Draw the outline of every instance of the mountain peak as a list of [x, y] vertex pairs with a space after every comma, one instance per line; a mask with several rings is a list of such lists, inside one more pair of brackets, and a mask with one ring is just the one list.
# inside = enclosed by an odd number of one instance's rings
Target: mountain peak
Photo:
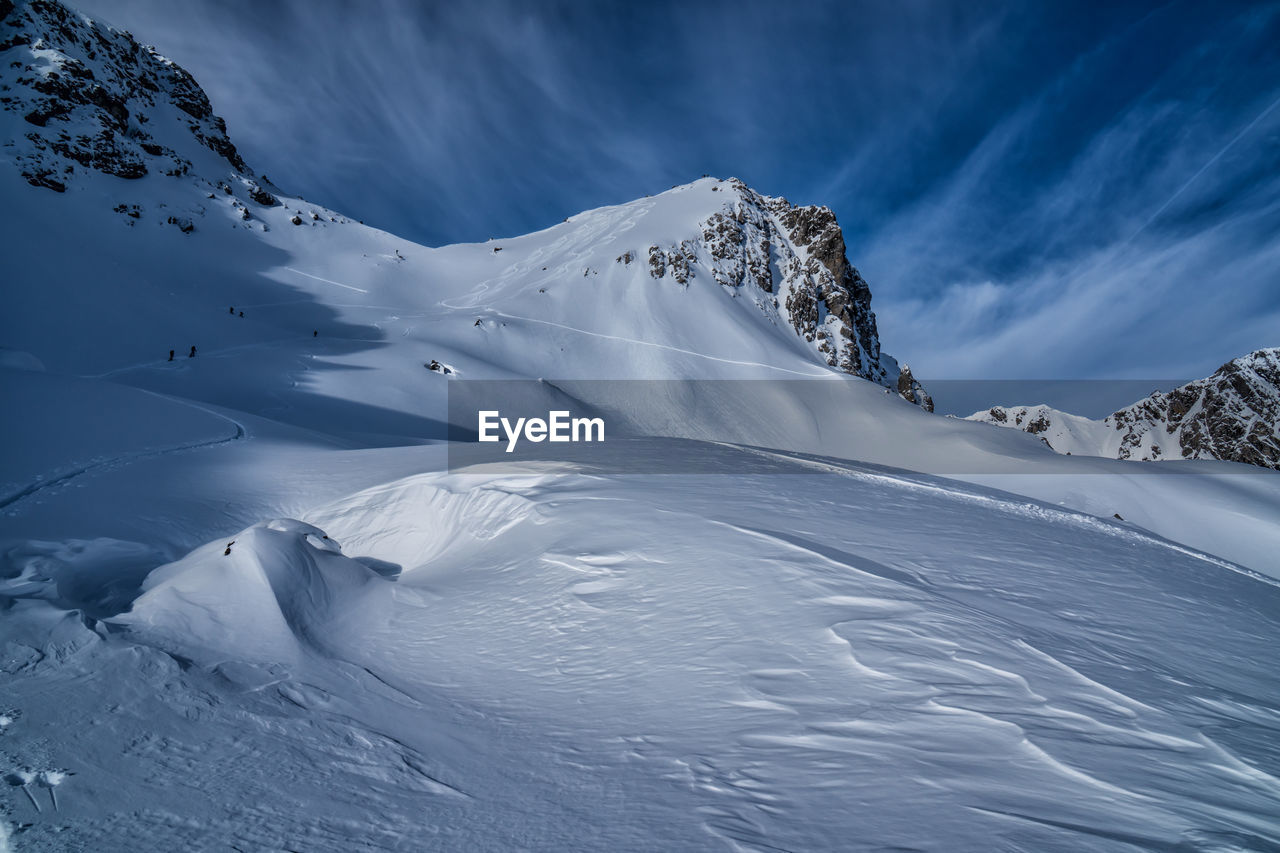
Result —
[[702, 271], [722, 288], [753, 291], [762, 310], [775, 313], [815, 350], [822, 361], [843, 372], [865, 378], [899, 392], [903, 398], [932, 411], [932, 401], [910, 372], [882, 351], [868, 283], [848, 260], [845, 241], [834, 211], [823, 205], [796, 206], [783, 197], [764, 196], [739, 179], [704, 178], [663, 194], [708, 190], [724, 196], [717, 209], [697, 223], [698, 236], [667, 246], [652, 244], [646, 249], [650, 276], [686, 285]]
[[140, 45], [129, 33], [105, 26], [53, 0], [31, 0], [14, 5], [10, 0], [0, 0], [0, 52], [4, 61], [0, 72], [3, 143], [29, 183], [61, 192], [82, 173], [95, 172], [133, 180], [154, 172], [175, 177], [186, 175], [197, 166], [246, 173], [246, 165], [227, 135], [224, 120], [215, 114], [206, 94], [187, 71], [147, 46]]

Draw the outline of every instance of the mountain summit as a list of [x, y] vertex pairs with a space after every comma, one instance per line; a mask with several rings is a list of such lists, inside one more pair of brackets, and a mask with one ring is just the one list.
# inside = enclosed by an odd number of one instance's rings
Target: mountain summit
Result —
[[833, 212], [825, 206], [794, 206], [784, 198], [762, 196], [737, 179], [729, 179], [726, 205], [701, 223], [701, 237], [691, 248], [686, 242], [670, 250], [651, 245], [648, 252], [651, 275], [660, 279], [669, 265], [678, 278], [687, 277], [688, 261], [697, 261], [700, 247], [706, 257], [706, 267], [715, 283], [731, 288], [752, 287], [774, 298], [758, 303], [767, 313], [771, 308], [805, 340], [813, 344], [829, 366], [895, 388], [907, 399], [933, 411], [933, 402], [907, 369], [899, 367], [898, 362], [881, 352], [869, 285], [848, 260], [843, 235]]

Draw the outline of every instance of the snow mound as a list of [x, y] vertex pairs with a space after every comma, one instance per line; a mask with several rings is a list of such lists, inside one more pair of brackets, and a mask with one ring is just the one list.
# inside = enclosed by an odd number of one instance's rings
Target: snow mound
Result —
[[330, 656], [345, 645], [357, 643], [360, 635], [378, 624], [390, 596], [389, 583], [371, 568], [344, 555], [340, 546], [321, 529], [296, 520], [280, 519], [259, 523], [229, 538], [205, 544], [180, 560], [155, 569], [143, 583], [143, 594], [135, 601], [131, 611], [111, 620], [146, 642], [166, 648], [175, 648], [205, 664], [228, 658], [259, 662], [300, 660], [310, 652]]
[[535, 502], [521, 492], [536, 494], [545, 478], [539, 475], [507, 477], [484, 481], [475, 476], [426, 474], [414, 476], [368, 489], [319, 508], [312, 515], [362, 554], [393, 564], [406, 574], [449, 566], [467, 566], [484, 554], [484, 562], [493, 563], [502, 547], [501, 535], [520, 527], [539, 524], [542, 518]]

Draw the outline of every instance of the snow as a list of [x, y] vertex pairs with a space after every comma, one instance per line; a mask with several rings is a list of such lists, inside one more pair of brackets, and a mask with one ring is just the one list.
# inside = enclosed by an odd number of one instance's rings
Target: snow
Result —
[[[836, 372], [755, 284], [722, 285], [714, 257], [699, 253], [686, 283], [649, 274], [647, 250], [698, 239], [703, 222], [743, 197], [735, 184], [709, 177], [644, 200], [584, 212], [534, 234], [438, 249], [418, 246], [276, 190], [280, 205], [261, 207], [225, 159], [188, 144], [191, 174], [127, 180], [81, 171], [61, 195], [23, 182], [0, 148], [0, 229], [8, 236], [1, 338], [0, 608], [0, 849], [748, 850], [801, 849], [1269, 849], [1280, 845], [1280, 699], [1273, 686], [1280, 616], [1280, 473], [1204, 459], [1153, 464], [1054, 453], [1034, 436], [926, 413], [877, 384]], [[588, 464], [560, 461], [448, 468], [447, 382], [542, 379], [548, 403], [565, 394], [617, 417], [633, 438], [599, 444]], [[1059, 419], [1051, 440], [1090, 442], [1089, 425]], [[0, 130], [23, 129], [16, 113], [1, 113]], [[664, 473], [683, 457], [697, 473]]]
[[[306, 522], [272, 522], [217, 539], [151, 574], [134, 608], [96, 635], [77, 622], [14, 682], [8, 701], [29, 709], [5, 737], [47, 743], [41, 763], [77, 771], [59, 790], [61, 843], [128, 830], [135, 850], [234, 838], [253, 847], [328, 847], [355, 831], [373, 848], [501, 849], [816, 848], [913, 844], [924, 849], [978, 849], [996, 837], [1008, 846], [1107, 849], [1224, 843], [1260, 848], [1274, 842], [1276, 700], [1268, 685], [1280, 587], [1122, 525], [932, 478], [828, 460], [818, 489], [813, 475], [689, 476], [597, 476], [533, 470], [521, 475], [419, 474], [311, 507]], [[239, 804], [234, 815], [193, 808], [181, 788], [192, 783]], [[67, 729], [62, 702], [88, 716]], [[717, 446], [727, 465], [747, 451]], [[24, 835], [40, 845], [48, 823]], [[98, 702], [76, 702], [89, 683]]]
[[[607, 283], [540, 269], [613, 264], [621, 246], [591, 247], [629, 216], [656, 234], [697, 214], [609, 211], [491, 246], [423, 249], [360, 226], [177, 231], [134, 226], [17, 185], [26, 212], [3, 226], [27, 234], [22, 263], [50, 287], [21, 292], [29, 324], [6, 323], [5, 340], [45, 362], [48, 372], [4, 370], [4, 385], [29, 418], [5, 422], [7, 495], [48, 480], [4, 508], [5, 702], [22, 713], [0, 740], [7, 762], [36, 772], [68, 770], [55, 809], [40, 786], [12, 787], [6, 808], [25, 850], [91, 845], [149, 851], [232, 842], [243, 848], [370, 849], [815, 849], [857, 846], [1091, 848], [1275, 844], [1277, 702], [1269, 684], [1280, 590], [1238, 566], [1276, 573], [1276, 478], [1224, 463], [1181, 463], [1187, 474], [1156, 476], [1138, 463], [1056, 456], [1032, 437], [928, 414], [865, 381], [839, 378], [757, 310], [696, 277], [683, 289], [612, 269]], [[612, 398], [637, 428], [704, 442], [700, 461], [744, 471], [762, 454], [732, 444], [773, 445], [775, 475], [588, 475], [552, 462], [522, 473], [442, 473], [445, 377], [422, 366], [434, 358], [471, 377], [798, 379], [758, 385], [770, 397]], [[57, 251], [56, 222], [81, 217], [78, 234], [110, 234], [111, 282], [137, 282], [158, 256], [175, 272], [116, 311], [111, 324], [57, 319], [91, 272], [83, 256]], [[658, 439], [616, 447], [635, 458], [669, 453]], [[964, 485], [954, 477], [993, 481], [1004, 493]], [[190, 339], [197, 358], [166, 361]], [[680, 206], [706, 187], [674, 194]]]

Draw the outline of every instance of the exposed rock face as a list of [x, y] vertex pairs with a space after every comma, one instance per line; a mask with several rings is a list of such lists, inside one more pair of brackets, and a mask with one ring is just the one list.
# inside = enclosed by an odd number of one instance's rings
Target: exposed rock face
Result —
[[153, 171], [175, 177], [189, 173], [195, 151], [205, 148], [240, 173], [246, 166], [227, 136], [225, 124], [213, 111], [207, 96], [187, 72], [152, 49], [138, 44], [129, 34], [102, 26], [52, 0], [32, 0], [14, 6], [7, 1], [0, 5], [0, 108], [22, 121], [3, 121], [4, 141], [29, 183], [62, 192], [79, 170], [90, 170], [127, 179], [137, 179]]
[[920, 406], [928, 412], [934, 412], [934, 403], [930, 395], [926, 393], [922, 385], [914, 378], [909, 367], [903, 363], [898, 379], [897, 386], [898, 393], [903, 398]]
[[255, 183], [251, 183], [249, 187], [249, 196], [254, 202], [267, 207], [275, 206], [279, 203], [278, 199], [272, 194]]
[[665, 250], [658, 246], [649, 246], [648, 251], [650, 274], [656, 279], [661, 279], [669, 273], [678, 284], [687, 285], [692, 275], [691, 265], [698, 259], [696, 242], [691, 240], [686, 240], [677, 245]]
[[1157, 392], [1096, 422], [1046, 407], [997, 407], [969, 418], [1049, 437], [1048, 443], [1060, 452], [1072, 447], [1077, 451], [1122, 459], [1151, 460], [1175, 458], [1225, 460], [1280, 470], [1280, 348], [1262, 349], [1224, 365], [1208, 378], [1194, 381], [1168, 392]]
[[881, 352], [869, 285], [847, 259], [844, 237], [831, 209], [819, 206], [794, 206], [785, 199], [762, 196], [737, 179], [729, 179], [724, 208], [701, 223], [699, 238], [668, 247], [647, 247], [650, 276], [660, 280], [669, 277], [686, 286], [699, 269], [707, 269], [715, 282], [724, 287], [752, 292], [760, 303], [775, 306], [779, 315], [833, 367], [876, 382], [896, 391], [905, 399], [932, 412], [932, 400], [907, 369], [900, 369], [896, 361]]
[[1165, 393], [1158, 392], [1108, 417], [1106, 421], [1123, 434], [1119, 458], [1156, 458], [1149, 450], [1157, 439], [1165, 456], [1232, 461], [1280, 470], [1280, 348], [1263, 349], [1225, 364], [1207, 379], [1198, 380]]

